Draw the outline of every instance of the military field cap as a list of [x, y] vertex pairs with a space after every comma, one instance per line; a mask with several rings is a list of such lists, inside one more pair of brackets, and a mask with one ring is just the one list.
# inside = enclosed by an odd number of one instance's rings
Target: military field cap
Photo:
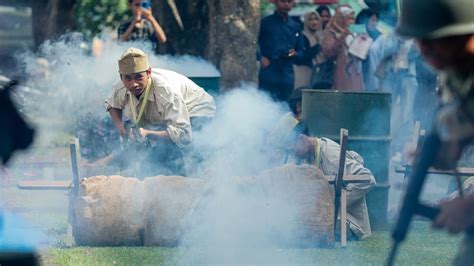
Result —
[[400, 0], [400, 18], [396, 29], [397, 33], [403, 36], [409, 37], [433, 39], [454, 36], [464, 35], [474, 33], [474, 0]]
[[294, 116], [291, 112], [288, 112], [279, 119], [276, 123], [273, 129], [269, 132], [267, 142], [271, 145], [277, 148], [281, 149], [285, 147], [286, 142], [290, 136], [292, 132], [298, 124], [299, 122]]
[[136, 73], [143, 72], [149, 69], [148, 56], [141, 50], [137, 48], [130, 47], [123, 53], [121, 57], [118, 61], [119, 69], [119, 74], [131, 74]]

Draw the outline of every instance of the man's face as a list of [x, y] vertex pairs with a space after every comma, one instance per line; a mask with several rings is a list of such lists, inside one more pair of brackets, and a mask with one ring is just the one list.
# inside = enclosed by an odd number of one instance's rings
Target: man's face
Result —
[[276, 8], [278, 12], [286, 14], [292, 9], [294, 4], [294, 0], [276, 0], [275, 2]]
[[369, 29], [375, 29], [377, 25], [378, 21], [378, 19], [376, 15], [372, 15], [369, 20], [367, 25]]
[[133, 95], [138, 96], [142, 94], [148, 83], [148, 80], [151, 74], [151, 70], [149, 68], [149, 70], [142, 72], [130, 74], [123, 74], [121, 75], [121, 79], [126, 89], [132, 93]]
[[461, 71], [474, 71], [473, 63], [474, 57], [474, 52], [468, 50], [468, 42], [470, 38], [474, 38], [474, 35], [466, 35], [464, 36], [460, 36], [443, 38], [430, 40], [426, 39], [418, 39], [416, 40], [421, 53], [429, 64], [433, 67], [439, 70], [450, 69]]
[[129, 7], [134, 15], [138, 13], [141, 13], [142, 11], [141, 4], [141, 0], [133, 0], [129, 5]]
[[286, 147], [287, 146], [290, 152], [294, 153], [296, 156], [301, 157], [305, 156], [308, 154], [310, 147], [307, 142], [305, 137], [302, 135], [300, 135], [297, 139], [297, 140], [292, 143], [287, 143]]
[[321, 23], [319, 19], [316, 14], [312, 13], [308, 18], [308, 22], [307, 23], [309, 30], [313, 31], [313, 32], [318, 30], [321, 26]]
[[345, 16], [343, 21], [344, 25], [343, 24], [344, 28], [348, 29], [350, 25], [354, 24], [355, 22], [355, 17], [352, 15], [347, 15], [349, 16]]
[[325, 10], [323, 10], [320, 14], [321, 20], [324, 27], [329, 21], [330, 19], [330, 14]]

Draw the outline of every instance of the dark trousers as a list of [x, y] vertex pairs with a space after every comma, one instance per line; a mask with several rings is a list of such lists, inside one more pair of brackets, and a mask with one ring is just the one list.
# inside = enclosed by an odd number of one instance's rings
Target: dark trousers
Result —
[[264, 69], [260, 69], [259, 76], [259, 88], [267, 92], [271, 95], [274, 100], [279, 101], [287, 101], [292, 93], [294, 84], [294, 76], [292, 64], [287, 65], [289, 66], [280, 67], [271, 65]]

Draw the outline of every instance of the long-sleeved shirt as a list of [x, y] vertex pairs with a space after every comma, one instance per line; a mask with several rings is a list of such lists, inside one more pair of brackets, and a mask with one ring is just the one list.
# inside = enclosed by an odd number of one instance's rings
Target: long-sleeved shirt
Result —
[[[264, 78], [283, 80], [290, 80], [291, 85], [293, 82], [293, 63], [303, 61], [304, 41], [299, 24], [290, 17], [285, 18], [275, 11], [275, 13], [262, 19], [258, 37], [259, 51], [259, 56], [264, 56], [270, 60], [270, 65], [265, 69], [268, 74]], [[297, 55], [293, 58], [286, 57], [290, 49], [295, 49]]]
[[[142, 28], [137, 28], [135, 27], [132, 31], [129, 38], [129, 41], [150, 41], [155, 45], [157, 44], [157, 40], [152, 26], [150, 22], [146, 20], [145, 20]], [[130, 25], [131, 23], [135, 23], [131, 20], [130, 20], [123, 23], [119, 26], [117, 30], [119, 40], [122, 37]]]
[[[347, 216], [351, 231], [360, 239], [368, 238], [371, 234], [371, 230], [367, 206], [365, 196], [375, 185], [376, 181], [371, 171], [363, 166], [363, 158], [357, 153], [353, 151], [347, 151], [345, 163], [345, 173], [351, 175], [370, 175], [370, 183], [352, 184], [348, 184], [346, 188], [348, 192], [347, 195]], [[337, 175], [338, 171], [340, 148], [339, 144], [327, 138], [313, 138], [316, 147], [314, 153], [310, 153], [307, 159], [305, 159], [305, 163], [311, 164], [320, 169], [326, 175]]]
[[342, 34], [331, 28], [326, 28], [325, 31], [323, 40], [321, 45], [324, 56], [329, 60], [334, 60], [336, 63], [334, 69], [334, 80], [333, 89], [343, 91], [362, 91], [364, 88], [362, 77], [361, 66], [360, 60], [348, 53], [348, 47], [346, 43], [346, 35]]
[[[152, 82], [150, 89], [152, 90], [148, 98], [148, 102], [144, 111], [143, 116], [140, 121], [140, 126], [146, 127], [149, 126], [164, 125], [172, 141], [179, 146], [185, 146], [191, 142], [192, 132], [190, 121], [190, 117], [204, 116], [205, 117], [213, 117], [215, 110], [215, 106], [213, 98], [200, 87], [184, 76], [178, 73], [172, 71], [160, 69], [153, 69], [150, 81]], [[105, 104], [107, 109], [114, 108], [122, 110], [124, 115], [131, 119], [136, 119], [136, 114], [139, 114], [140, 108], [144, 104], [145, 92], [138, 99], [125, 88], [122, 82], [118, 82], [113, 88], [111, 96], [107, 99]]]

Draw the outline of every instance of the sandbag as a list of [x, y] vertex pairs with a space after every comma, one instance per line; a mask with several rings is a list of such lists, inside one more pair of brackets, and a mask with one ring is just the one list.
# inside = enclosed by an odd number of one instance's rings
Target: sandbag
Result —
[[198, 197], [203, 181], [179, 176], [163, 176], [149, 177], [141, 180], [119, 176], [96, 176], [94, 177], [86, 178], [81, 181], [77, 197], [74, 204], [74, 222], [73, 229], [75, 240], [78, 245], [103, 246], [144, 245], [156, 245], [169, 246], [176, 245], [180, 235], [179, 226], [181, 220], [189, 211], [192, 207], [192, 202]]
[[146, 220], [146, 216], [144, 202], [145, 198], [143, 193], [144, 189], [144, 183], [134, 178], [125, 178], [121, 176], [96, 176], [81, 180], [77, 198], [74, 203], [74, 216], [73, 231], [75, 240], [78, 245], [103, 246], [136, 245], [141, 245], [143, 241], [141, 235]]
[[184, 244], [231, 248], [236, 246], [255, 247], [275, 246], [280, 247], [333, 247], [335, 242], [334, 235], [334, 202], [330, 187], [325, 177], [319, 169], [309, 165], [293, 165], [286, 165], [262, 172], [256, 176], [227, 178], [226, 180], [217, 180], [205, 190], [205, 195], [200, 198], [186, 224]]
[[[209, 203], [222, 200], [218, 195], [222, 195], [222, 187], [204, 179], [187, 178], [178, 176], [164, 176], [148, 177], [141, 181], [137, 179], [118, 176], [97, 176], [81, 180], [78, 197], [74, 201], [74, 234], [77, 245], [104, 246], [143, 245], [176, 246], [189, 231], [199, 231], [201, 240], [210, 234], [205, 230], [213, 230], [215, 215], [223, 215]], [[248, 228], [249, 234], [258, 234], [267, 239], [274, 240], [289, 246], [302, 247], [310, 247], [319, 246], [330, 247], [334, 245], [333, 219], [334, 215], [334, 205], [328, 183], [321, 171], [310, 165], [286, 165], [263, 172], [256, 176], [228, 178], [219, 183], [234, 191], [233, 201], [219, 203], [232, 212], [238, 211], [239, 219], [230, 220], [230, 224], [242, 228]]]
[[322, 172], [316, 167], [309, 165], [299, 165], [289, 164], [263, 172], [255, 178], [269, 196], [271, 194], [279, 196], [280, 200], [287, 203], [287, 208], [291, 209], [294, 214], [295, 224], [293, 232], [284, 232], [288, 235], [287, 239], [291, 246], [310, 247], [333, 247], [335, 242], [334, 235], [334, 201], [329, 183]]
[[147, 217], [146, 218], [144, 240], [144, 245], [175, 246], [178, 244], [182, 234], [182, 226], [187, 218], [195, 203], [199, 198], [203, 189], [204, 181], [196, 178], [187, 178], [179, 176], [160, 176], [144, 178], [143, 182], [145, 188], [144, 193], [146, 199], [144, 203]]

